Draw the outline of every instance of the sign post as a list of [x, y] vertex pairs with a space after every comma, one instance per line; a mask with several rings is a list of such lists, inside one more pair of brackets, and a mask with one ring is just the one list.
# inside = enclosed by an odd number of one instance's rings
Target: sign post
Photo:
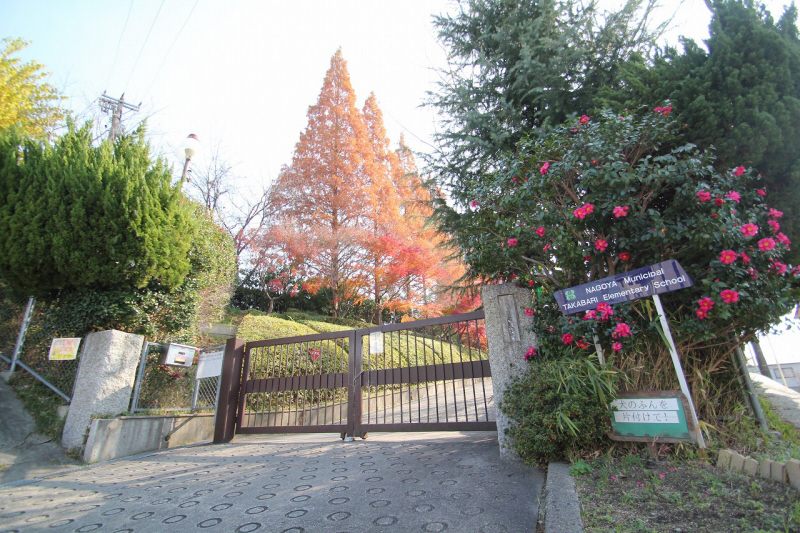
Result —
[[[688, 401], [697, 444], [702, 449], [706, 448], [703, 436], [699, 428], [697, 414], [662, 305], [658, 295], [692, 286], [693, 282], [676, 260], [670, 260], [555, 292], [555, 298], [563, 314], [567, 315], [595, 309], [599, 303], [613, 304], [651, 296], [654, 300], [660, 321], [682, 391]], [[600, 355], [599, 342], [595, 338], [595, 344]]]

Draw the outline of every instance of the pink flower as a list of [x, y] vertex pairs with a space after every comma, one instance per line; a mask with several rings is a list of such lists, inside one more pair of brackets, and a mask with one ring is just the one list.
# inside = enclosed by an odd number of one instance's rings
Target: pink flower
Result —
[[603, 251], [607, 248], [608, 244], [605, 240], [601, 239], [597, 239], [595, 242], [595, 246], [597, 250], [602, 251]]
[[616, 327], [614, 333], [620, 337], [626, 337], [631, 335], [631, 331], [630, 326], [625, 323], [620, 322]]
[[534, 315], [534, 311], [530, 308], [525, 307], [525, 315], [529, 316], [533, 316]]
[[764, 252], [769, 251], [775, 248], [776, 244], [775, 240], [771, 238], [763, 238], [758, 243], [758, 247], [760, 251]]
[[525, 360], [527, 361], [534, 357], [536, 354], [536, 350], [534, 347], [530, 346], [527, 351], [525, 355]]
[[617, 479], [617, 477], [612, 475], [611, 477], [610, 475], [610, 479], [615, 480]]
[[514, 247], [512, 246], [517, 246], [518, 242], [519, 241], [515, 238], [511, 238], [507, 240], [509, 246]]
[[711, 199], [711, 195], [710, 192], [706, 191], [700, 191], [696, 194], [702, 203]]
[[773, 268], [777, 274], [782, 275], [786, 273], [788, 266], [778, 261], [774, 261], [772, 265]]
[[563, 344], [568, 345], [574, 340], [574, 336], [571, 334], [567, 333], [562, 335], [562, 340]]
[[736, 202], [739, 203], [741, 197], [738, 192], [734, 191], [729, 191], [729, 192], [725, 194], [725, 197], [730, 199], [731, 200]]
[[583, 258], [585, 262], [587, 262], [591, 260], [591, 256], [589, 255], [585, 255]]
[[541, 175], [545, 175], [548, 171], [550, 164], [549, 166], [549, 162], [545, 162], [540, 168], [540, 173]]
[[718, 198], [714, 200], [715, 205], [719, 206], [723, 205], [724, 201], [722, 200], [724, 199]]
[[664, 479], [666, 476], [666, 474], [662, 473], [660, 473], [659, 476], [660, 479]]
[[756, 191], [758, 195], [763, 196], [767, 195], [766, 194], [765, 190], [761, 189], [759, 189]]
[[573, 212], [575, 217], [580, 219], [584, 219], [586, 215], [586, 213], [584, 207], [576, 208]]
[[611, 346], [613, 351], [616, 352], [620, 352], [622, 348], [622, 346], [620, 342], [613, 342]]
[[473, 208], [474, 208], [478, 206], [478, 202], [474, 200], [470, 202], [470, 206]]
[[627, 216], [629, 208], [628, 206], [618, 206], [613, 209], [613, 214], [618, 218]]
[[666, 116], [670, 114], [673, 108], [672, 106], [668, 106], [662, 109], [662, 116]]
[[535, 231], [537, 235], [542, 236], [544, 236], [546, 231], [544, 227], [538, 227]]
[[767, 215], [773, 218], [778, 218], [782, 217], [784, 213], [773, 208], [770, 208]]
[[701, 308], [699, 308], [696, 310], [696, 314], [699, 319], [705, 319], [707, 316], [708, 311]]
[[597, 314], [595, 310], [587, 310], [583, 318], [583, 320], [596, 320], [597, 316]]
[[663, 108], [659, 106], [660, 107], [655, 107], [653, 111], [659, 113], [661, 113], [663, 110]]
[[589, 123], [590, 119], [587, 115], [583, 114], [579, 120], [580, 125], [581, 124], [585, 124]]
[[604, 302], [600, 302], [596, 307], [596, 311], [601, 314], [600, 319], [603, 321], [607, 321], [614, 313], [612, 307], [608, 304]]
[[708, 311], [712, 309], [714, 305], [714, 301], [709, 297], [706, 297], [699, 300], [698, 301], [699, 308]]
[[769, 225], [773, 232], [778, 232], [780, 229], [780, 223], [775, 220], [768, 220], [767, 223]]
[[778, 241], [787, 246], [791, 244], [791, 243], [789, 239], [784, 233], [781, 232], [776, 235], [776, 237]]
[[752, 223], [748, 223], [743, 225], [740, 229], [741, 233], [746, 237], [751, 237], [757, 234], [758, 230], [758, 226]]
[[747, 264], [751, 262], [751, 258], [744, 252], [743, 251], [740, 255], [744, 264]]
[[626, 261], [630, 259], [630, 254], [627, 252], [623, 252], [619, 254], [619, 258], [623, 261]]
[[529, 280], [528, 283], [529, 286], [532, 287], [534, 286], [534, 282], [533, 280]]
[[721, 291], [720, 295], [722, 299], [725, 303], [734, 303], [738, 301], [739, 293], [734, 290], [727, 289], [722, 291]]
[[588, 203], [583, 206], [585, 211], [586, 215], [591, 215], [594, 210], [594, 205], [590, 203]]
[[725, 250], [720, 253], [719, 260], [722, 264], [731, 264], [737, 259], [738, 255], [735, 251], [731, 250]]
[[548, 244], [546, 245], [541, 249], [544, 251], [546, 251], [550, 249], [552, 245]]
[[578, 347], [582, 349], [586, 349], [591, 345], [587, 342], [582, 338], [583, 339], [578, 340], [576, 344], [577, 344]]
[[745, 171], [745, 167], [743, 166], [738, 166], [733, 173], [737, 177], [742, 175]]

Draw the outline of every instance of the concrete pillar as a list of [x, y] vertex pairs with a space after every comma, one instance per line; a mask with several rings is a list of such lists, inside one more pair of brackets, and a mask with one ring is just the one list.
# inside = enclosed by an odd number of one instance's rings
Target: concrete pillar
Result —
[[134, 383], [136, 370], [144, 340], [143, 336], [112, 330], [107, 330], [88, 334], [81, 355], [73, 394], [62, 437], [62, 445], [68, 449], [82, 446], [93, 415], [117, 415], [128, 410]]
[[[531, 303], [531, 291], [511, 284], [497, 284], [482, 287], [482, 297], [485, 313], [485, 322], [495, 402], [496, 407], [502, 402], [505, 390], [509, 385], [513, 377], [525, 371], [528, 364], [524, 358], [529, 346], [538, 346], [535, 335], [531, 330], [533, 323], [533, 317], [525, 315], [524, 308]], [[496, 412], [499, 444], [501, 456], [508, 459], [516, 459], [518, 455], [511, 449], [511, 441], [505, 433], [510, 424], [509, 419], [497, 408]]]

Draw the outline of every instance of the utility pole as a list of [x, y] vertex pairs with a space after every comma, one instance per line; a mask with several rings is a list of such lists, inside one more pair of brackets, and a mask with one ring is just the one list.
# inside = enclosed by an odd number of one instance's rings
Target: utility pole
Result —
[[112, 112], [112, 125], [109, 134], [109, 139], [113, 141], [122, 134], [121, 122], [123, 110], [126, 109], [138, 112], [141, 104], [135, 106], [124, 101], [124, 94], [118, 99], [107, 96], [105, 90], [99, 99], [101, 110], [106, 113]]

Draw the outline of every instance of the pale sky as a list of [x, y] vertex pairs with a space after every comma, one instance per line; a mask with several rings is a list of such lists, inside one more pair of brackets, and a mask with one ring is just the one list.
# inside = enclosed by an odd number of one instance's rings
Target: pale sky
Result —
[[[98, 114], [97, 99], [103, 92], [142, 106], [135, 118], [147, 118], [153, 145], [177, 161], [177, 149], [189, 133], [197, 134], [205, 146], [221, 141], [225, 157], [254, 190], [276, 177], [282, 165], [290, 163], [294, 146], [306, 124], [307, 108], [315, 103], [332, 55], [341, 47], [360, 107], [371, 91], [377, 96], [393, 148], [404, 130], [407, 144], [415, 151], [428, 151], [436, 127], [434, 111], [420, 107], [427, 91], [435, 90], [436, 69], [445, 66], [445, 52], [437, 42], [430, 16], [455, 8], [446, 0], [304, 0], [0, 0], [0, 37], [20, 37], [32, 43], [18, 56], [44, 64], [51, 80], [69, 99], [68, 105], [76, 114]], [[676, 45], [678, 34], [699, 40], [706, 38], [710, 15], [702, 0], [663, 0], [659, 16], [662, 20], [676, 12], [668, 40]], [[770, 0], [765, 3], [777, 20], [788, 1]], [[619, 5], [622, 0], [605, 0], [605, 6]], [[202, 150], [195, 163], [204, 164]]]

